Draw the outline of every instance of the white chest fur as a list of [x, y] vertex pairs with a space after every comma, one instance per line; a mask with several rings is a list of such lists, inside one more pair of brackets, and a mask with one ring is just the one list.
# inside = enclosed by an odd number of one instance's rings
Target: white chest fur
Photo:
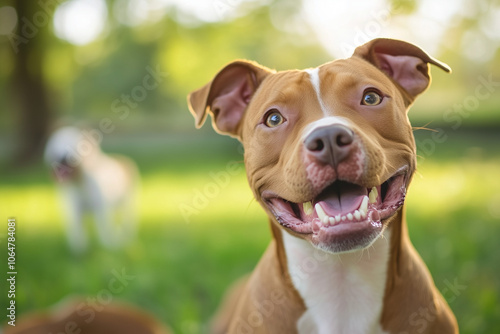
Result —
[[384, 333], [380, 325], [380, 316], [382, 311], [390, 244], [388, 231], [367, 249], [350, 253], [338, 254], [329, 254], [315, 248], [307, 241], [293, 236], [283, 230], [283, 239], [287, 257], [289, 271], [294, 284], [305, 303], [307, 310], [298, 321], [297, 327], [300, 334], [344, 334], [377, 334]]

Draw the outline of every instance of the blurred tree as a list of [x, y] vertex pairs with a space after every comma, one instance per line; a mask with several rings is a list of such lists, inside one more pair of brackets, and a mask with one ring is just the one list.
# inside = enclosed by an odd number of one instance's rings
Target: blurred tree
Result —
[[[50, 22], [49, 15], [42, 11], [37, 1], [14, 0], [13, 5], [17, 12], [19, 19], [15, 33], [11, 38], [12, 47], [16, 53], [14, 59], [14, 70], [11, 78], [12, 84], [11, 88], [15, 106], [18, 111], [18, 124], [19, 150], [15, 159], [15, 163], [26, 164], [32, 162], [40, 157], [53, 113], [53, 106], [50, 101], [44, 73], [43, 62], [45, 55], [46, 47], [44, 35]], [[44, 24], [39, 20], [45, 17], [48, 22]]]

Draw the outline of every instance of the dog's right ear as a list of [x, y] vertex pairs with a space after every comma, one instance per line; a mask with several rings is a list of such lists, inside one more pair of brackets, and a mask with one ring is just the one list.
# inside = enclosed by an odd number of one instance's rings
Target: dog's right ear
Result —
[[196, 127], [200, 128], [203, 124], [209, 112], [212, 117], [212, 123], [215, 130], [222, 134], [227, 134], [239, 138], [239, 125], [245, 111], [253, 95], [263, 80], [274, 71], [269, 69], [254, 62], [243, 60], [238, 60], [229, 64], [218, 73], [211, 82], [199, 89], [188, 94], [188, 103], [189, 109], [195, 118]]
[[406, 102], [410, 105], [420, 93], [426, 90], [430, 83], [430, 73], [429, 64], [432, 64], [447, 72], [451, 72], [450, 67], [428, 55], [425, 51], [414, 45], [403, 41], [393, 39], [381, 38], [377, 38], [355, 49], [353, 56], [360, 57], [374, 65], [392, 79], [400, 88], [405, 96]]

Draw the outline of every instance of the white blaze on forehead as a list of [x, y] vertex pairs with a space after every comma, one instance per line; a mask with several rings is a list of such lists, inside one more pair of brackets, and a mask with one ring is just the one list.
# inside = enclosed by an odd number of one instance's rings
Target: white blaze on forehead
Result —
[[303, 133], [302, 138], [304, 139], [308, 137], [310, 133], [316, 129], [322, 127], [323, 127], [340, 124], [341, 125], [351, 128], [350, 123], [346, 118], [337, 116], [327, 116], [329, 117], [324, 117], [307, 125], [303, 130]]
[[303, 70], [309, 74], [311, 82], [316, 93], [316, 95], [324, 115], [326, 116], [328, 115], [328, 111], [321, 97], [319, 70], [319, 68], [317, 67], [313, 69], [309, 69]]
[[325, 117], [322, 118], [310, 124], [304, 128], [303, 133], [303, 138], [305, 138], [314, 130], [319, 127], [329, 126], [339, 124], [350, 128], [350, 123], [346, 118], [335, 116], [328, 116], [332, 114], [328, 112], [328, 109], [324, 103], [321, 97], [320, 80], [319, 73], [319, 69], [317, 66], [316, 68], [303, 70], [309, 74], [312, 85], [316, 93], [316, 95], [322, 111]]

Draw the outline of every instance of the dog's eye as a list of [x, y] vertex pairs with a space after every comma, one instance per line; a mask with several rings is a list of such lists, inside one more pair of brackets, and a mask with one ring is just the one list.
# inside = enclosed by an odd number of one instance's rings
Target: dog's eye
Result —
[[267, 114], [265, 120], [265, 125], [268, 127], [273, 128], [278, 126], [282, 124], [285, 120], [283, 116], [281, 114], [277, 109], [271, 109]]
[[382, 102], [383, 98], [380, 93], [374, 90], [366, 90], [364, 94], [362, 99], [361, 104], [369, 106], [373, 106], [378, 105]]

